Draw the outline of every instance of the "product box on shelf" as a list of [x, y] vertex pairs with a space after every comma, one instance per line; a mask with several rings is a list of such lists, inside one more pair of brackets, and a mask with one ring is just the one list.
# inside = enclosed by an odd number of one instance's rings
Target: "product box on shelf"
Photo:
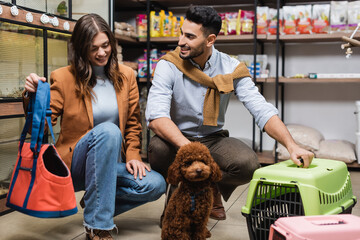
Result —
[[137, 33], [139, 38], [146, 37], [147, 35], [147, 15], [145, 14], [137, 14], [136, 17], [136, 25]]

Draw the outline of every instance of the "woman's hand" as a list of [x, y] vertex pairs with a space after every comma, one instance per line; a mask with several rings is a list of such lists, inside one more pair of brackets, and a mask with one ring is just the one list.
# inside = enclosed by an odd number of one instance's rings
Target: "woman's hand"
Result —
[[25, 84], [25, 90], [28, 92], [36, 92], [38, 84], [39, 79], [40, 80], [44, 82], [46, 81], [46, 78], [44, 77], [40, 77], [36, 74], [35, 73], [31, 73], [30, 75], [26, 77]]
[[144, 170], [148, 170], [150, 172], [151, 170], [146, 164], [141, 161], [133, 159], [135, 160], [126, 161], [126, 167], [129, 173], [132, 173], [130, 174], [134, 175], [134, 179], [136, 179], [139, 173], [139, 176], [140, 180], [144, 177], [146, 176], [146, 171]]

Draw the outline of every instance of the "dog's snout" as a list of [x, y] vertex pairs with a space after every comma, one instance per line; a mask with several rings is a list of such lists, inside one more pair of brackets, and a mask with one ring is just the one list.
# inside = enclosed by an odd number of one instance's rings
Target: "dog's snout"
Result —
[[199, 174], [203, 173], [202, 172], [202, 169], [198, 168], [197, 170], [196, 168], [196, 173]]

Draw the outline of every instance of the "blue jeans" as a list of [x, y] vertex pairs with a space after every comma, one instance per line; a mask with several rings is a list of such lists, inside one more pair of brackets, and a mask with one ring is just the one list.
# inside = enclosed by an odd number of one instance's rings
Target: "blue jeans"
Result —
[[165, 192], [166, 184], [164, 178], [158, 173], [153, 170], [151, 172], [147, 172], [145, 177], [141, 180], [138, 178], [135, 180], [133, 175], [128, 172], [124, 163], [120, 162], [122, 137], [119, 127], [112, 123], [103, 123], [96, 126], [83, 137], [79, 141], [74, 149], [71, 170], [75, 191], [85, 190], [84, 201], [85, 201], [84, 218], [84, 226], [91, 229], [112, 230], [115, 226], [112, 217], [145, 203], [156, 200]]

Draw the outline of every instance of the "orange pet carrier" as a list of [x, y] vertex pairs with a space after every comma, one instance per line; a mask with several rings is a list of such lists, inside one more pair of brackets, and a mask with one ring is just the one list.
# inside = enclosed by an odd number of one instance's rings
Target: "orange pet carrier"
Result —
[[[69, 169], [67, 167], [56, 150], [55, 146], [51, 144], [43, 144], [45, 121], [46, 119], [53, 141], [55, 141], [51, 123], [50, 96], [50, 89], [49, 84], [39, 81], [37, 92], [31, 95], [26, 122], [21, 135], [19, 146], [17, 161], [13, 172], [6, 204], [10, 208], [35, 217], [48, 218], [64, 217], [77, 213], [77, 208], [73, 185]], [[31, 143], [25, 142], [26, 136], [29, 129], [31, 124]]]

